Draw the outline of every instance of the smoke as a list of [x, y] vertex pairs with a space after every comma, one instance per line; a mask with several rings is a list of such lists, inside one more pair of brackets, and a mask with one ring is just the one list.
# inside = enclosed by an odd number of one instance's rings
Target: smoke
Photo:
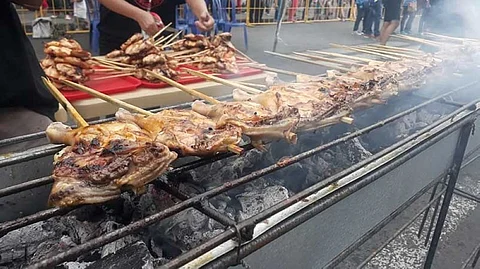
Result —
[[441, 30], [448, 31], [448, 34], [463, 37], [476, 38], [480, 38], [480, 28], [477, 26], [480, 19], [480, 0], [446, 0], [439, 4], [438, 8], [433, 11], [437, 14], [437, 20], [435, 20], [435, 24], [442, 24], [434, 28]]

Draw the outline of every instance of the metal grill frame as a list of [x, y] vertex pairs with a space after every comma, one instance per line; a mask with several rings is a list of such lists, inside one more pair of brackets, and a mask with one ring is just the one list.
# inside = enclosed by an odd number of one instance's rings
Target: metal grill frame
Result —
[[[276, 163], [234, 180], [227, 180], [224, 184], [205, 192], [192, 196], [182, 193], [168, 183], [157, 180], [152, 183], [180, 200], [180, 202], [169, 208], [77, 246], [67, 251], [50, 257], [27, 268], [50, 268], [63, 262], [72, 260], [84, 253], [90, 251], [128, 235], [189, 208], [194, 208], [225, 226], [225, 231], [201, 245], [173, 259], [161, 268], [177, 268], [197, 258], [230, 239], [235, 239], [240, 243], [237, 249], [208, 265], [209, 268], [220, 268], [237, 263], [244, 257], [271, 241], [316, 215], [335, 203], [373, 182], [383, 174], [391, 170], [455, 130], [461, 129], [462, 134], [458, 142], [452, 167], [448, 172], [449, 178], [439, 216], [432, 239], [425, 268], [430, 268], [456, 182], [474, 120], [478, 113], [476, 106], [480, 99], [464, 105], [445, 102], [443, 98], [478, 84], [477, 81], [447, 92], [388, 118], [335, 140]], [[435, 102], [451, 105], [459, 108], [423, 129], [349, 168], [310, 187], [242, 222], [236, 222], [206, 204], [208, 199], [265, 175], [276, 171], [357, 137], [368, 133]], [[368, 174], [349, 185], [336, 190], [307, 208], [302, 210], [256, 238], [253, 238], [253, 228], [259, 223], [326, 187], [335, 185], [337, 181], [373, 161], [391, 152], [412, 140], [455, 118], [463, 113], [461, 118], [450, 124], [442, 132], [427, 138], [422, 138], [422, 143], [408, 153], [392, 160], [382, 168]], [[0, 237], [13, 230], [53, 217], [65, 214], [76, 208], [51, 208], [16, 220], [0, 223]], [[50, 145], [40, 150], [11, 156], [0, 161], [0, 167], [6, 166], [50, 155], [60, 150], [64, 146]], [[51, 177], [43, 177], [0, 190], [0, 198], [54, 182]], [[227, 153], [198, 160], [180, 166], [167, 173], [172, 175], [199, 167], [233, 155]], [[43, 132], [8, 139], [0, 140], [0, 147], [46, 136]], [[157, 112], [164, 109], [187, 108], [191, 103], [151, 110]], [[90, 123], [94, 124], [114, 120], [110, 118]], [[248, 151], [253, 148], [250, 144], [243, 148]], [[231, 99], [230, 95], [219, 98], [221, 100]]]

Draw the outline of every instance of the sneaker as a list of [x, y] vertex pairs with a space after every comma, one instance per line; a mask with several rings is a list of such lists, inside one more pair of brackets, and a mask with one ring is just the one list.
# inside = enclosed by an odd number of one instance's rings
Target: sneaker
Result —
[[49, 17], [53, 19], [57, 18], [57, 15], [52, 15]]
[[364, 35], [365, 34], [361, 31], [356, 31], [356, 34], [362, 36], [360, 35]]
[[72, 19], [70, 15], [66, 14], [68, 15], [65, 15], [65, 19], [67, 20], [71, 20]]
[[374, 35], [370, 34], [366, 34], [365, 33], [364, 38], [374, 38]]
[[400, 31], [400, 34], [405, 35], [407, 33], [404, 31]]

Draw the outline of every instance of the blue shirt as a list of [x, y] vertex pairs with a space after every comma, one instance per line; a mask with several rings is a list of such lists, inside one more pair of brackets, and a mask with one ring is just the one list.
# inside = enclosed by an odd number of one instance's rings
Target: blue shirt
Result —
[[418, 1], [414, 0], [404, 0], [403, 5], [403, 6], [407, 6], [411, 3], [415, 3]]

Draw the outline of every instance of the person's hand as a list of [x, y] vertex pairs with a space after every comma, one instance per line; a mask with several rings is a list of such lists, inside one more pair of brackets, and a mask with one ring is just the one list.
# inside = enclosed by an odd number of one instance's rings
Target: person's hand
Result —
[[142, 11], [135, 19], [141, 28], [143, 30], [150, 36], [152, 36], [158, 32], [159, 28], [152, 14], [146, 11]]
[[214, 22], [213, 18], [212, 17], [208, 12], [209, 11], [205, 11], [198, 19], [199, 20], [195, 22], [196, 27], [201, 31], [204, 32], [209, 31], [213, 28]]

